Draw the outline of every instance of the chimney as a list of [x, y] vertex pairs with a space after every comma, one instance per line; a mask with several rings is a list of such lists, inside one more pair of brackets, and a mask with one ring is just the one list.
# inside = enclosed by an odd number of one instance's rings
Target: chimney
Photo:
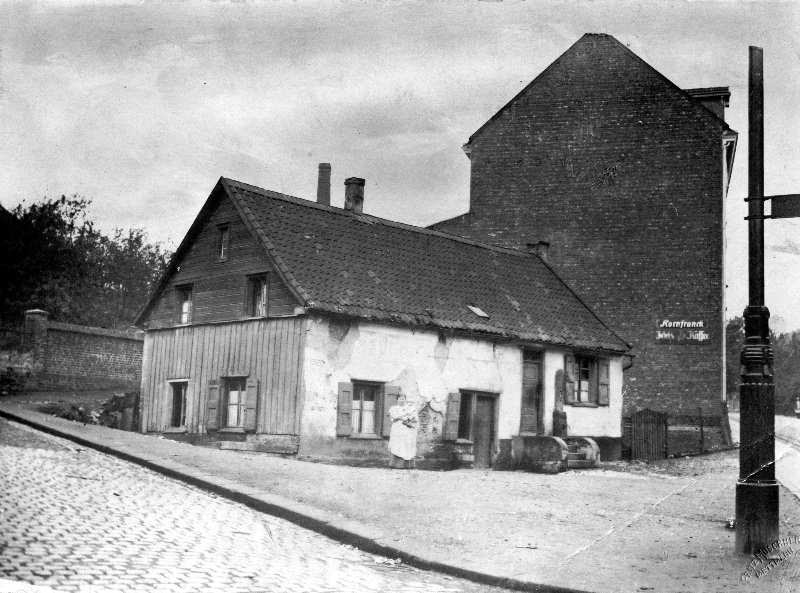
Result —
[[331, 167], [330, 163], [319, 163], [319, 167], [317, 191], [317, 203], [324, 205], [330, 205], [330, 187]]
[[365, 180], [362, 178], [352, 177], [345, 180], [345, 200], [344, 209], [356, 213], [361, 213], [363, 209], [364, 193]]
[[535, 243], [527, 243], [526, 246], [528, 252], [532, 253], [540, 257], [543, 261], [548, 262], [548, 254], [550, 243], [547, 241], [540, 240]]

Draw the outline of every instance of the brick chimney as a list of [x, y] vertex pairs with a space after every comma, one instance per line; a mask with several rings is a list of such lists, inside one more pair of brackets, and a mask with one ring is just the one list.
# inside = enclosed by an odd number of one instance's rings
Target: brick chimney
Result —
[[317, 191], [317, 203], [324, 205], [330, 205], [330, 189], [331, 167], [330, 163], [319, 163], [319, 167]]
[[356, 213], [361, 213], [363, 210], [365, 180], [362, 178], [352, 177], [345, 180], [345, 200], [344, 209]]

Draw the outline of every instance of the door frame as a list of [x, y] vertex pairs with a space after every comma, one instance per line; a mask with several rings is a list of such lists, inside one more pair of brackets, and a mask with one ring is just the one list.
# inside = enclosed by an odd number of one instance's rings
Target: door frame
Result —
[[[519, 435], [535, 435], [540, 436], [546, 434], [545, 423], [545, 354], [543, 350], [531, 348], [522, 348], [522, 360], [520, 384], [521, 389], [520, 400], [520, 418]], [[539, 375], [539, 385], [540, 389], [537, 414], [537, 424], [535, 432], [523, 431], [523, 418], [522, 411], [525, 394], [524, 388], [525, 382], [524, 371], [525, 373], [526, 354], [531, 355], [535, 355], [538, 357]]]
[[474, 431], [475, 425], [474, 421], [477, 410], [477, 397], [485, 397], [492, 400], [492, 409], [490, 447], [490, 458], [489, 467], [492, 467], [498, 452], [499, 397], [500, 393], [482, 391], [473, 389], [460, 389], [461, 403], [463, 407], [465, 400], [465, 396], [468, 396], [470, 401], [470, 431], [468, 441], [472, 446], [472, 454], [475, 455], [475, 448], [476, 444]]

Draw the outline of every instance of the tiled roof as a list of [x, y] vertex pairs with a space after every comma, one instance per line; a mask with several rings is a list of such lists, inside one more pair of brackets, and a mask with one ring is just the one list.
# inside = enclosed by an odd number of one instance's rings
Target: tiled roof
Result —
[[[219, 182], [275, 262], [284, 281], [308, 309], [374, 320], [490, 334], [507, 338], [590, 349], [623, 352], [628, 350], [628, 345], [593, 314], [537, 255], [486, 245], [442, 233], [319, 204], [223, 178]], [[484, 317], [470, 309], [470, 305], [488, 314]]]

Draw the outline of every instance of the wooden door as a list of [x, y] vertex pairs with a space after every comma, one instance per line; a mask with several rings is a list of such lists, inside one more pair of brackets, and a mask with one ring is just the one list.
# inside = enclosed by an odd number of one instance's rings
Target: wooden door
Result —
[[526, 351], [523, 354], [523, 370], [520, 432], [542, 434], [544, 432], [542, 392], [542, 368], [541, 353]]
[[473, 442], [474, 464], [474, 468], [486, 468], [491, 467], [492, 453], [494, 437], [494, 404], [495, 398], [487, 396], [476, 395], [476, 398], [473, 421]]

